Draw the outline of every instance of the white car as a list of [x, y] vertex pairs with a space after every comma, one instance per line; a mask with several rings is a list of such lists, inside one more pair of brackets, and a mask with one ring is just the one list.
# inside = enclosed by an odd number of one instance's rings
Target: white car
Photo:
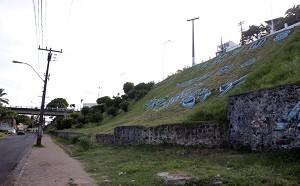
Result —
[[16, 132], [16, 130], [14, 129], [9, 129], [7, 133], [10, 134], [15, 134]]

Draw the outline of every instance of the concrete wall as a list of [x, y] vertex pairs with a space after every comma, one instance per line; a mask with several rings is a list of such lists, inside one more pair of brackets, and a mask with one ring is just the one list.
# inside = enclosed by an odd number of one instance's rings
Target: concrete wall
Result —
[[113, 135], [109, 135], [97, 134], [96, 138], [98, 142], [104, 142], [122, 144], [150, 144], [154, 145], [163, 144], [168, 144], [188, 146], [198, 146], [206, 148], [213, 148], [220, 147], [223, 143], [226, 138], [226, 133], [224, 129], [217, 124], [212, 124], [185, 125], [165, 125], [154, 127], [132, 126], [120, 126], [115, 128]]
[[230, 96], [228, 104], [228, 117], [230, 121], [230, 124], [228, 140], [236, 147], [241, 146], [248, 146], [253, 150], [283, 149], [298, 148], [300, 147], [300, 83], [283, 86], [279, 86], [272, 88], [238, 95]]

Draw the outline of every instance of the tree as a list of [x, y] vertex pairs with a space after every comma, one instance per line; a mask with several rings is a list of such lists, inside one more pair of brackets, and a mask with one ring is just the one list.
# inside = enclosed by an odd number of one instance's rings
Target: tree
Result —
[[111, 105], [111, 98], [108, 96], [103, 96], [105, 97], [101, 97], [96, 100], [97, 104], [103, 104], [107, 106]]
[[89, 114], [90, 110], [90, 108], [88, 107], [83, 107], [81, 110], [81, 112], [83, 116], [87, 116]]
[[18, 115], [14, 118], [16, 119], [16, 123], [21, 123], [27, 125], [32, 125], [33, 124], [33, 120], [29, 117], [25, 115]]
[[4, 89], [2, 88], [0, 88], [0, 107], [3, 103], [8, 104], [9, 104], [9, 100], [7, 98], [3, 98], [3, 96], [7, 95], [4, 91]]
[[91, 113], [90, 118], [89, 116], [89, 121], [93, 123], [101, 123], [103, 120], [103, 116], [101, 112], [97, 111], [98, 112]]
[[126, 82], [123, 86], [123, 90], [126, 95], [134, 88], [134, 84], [130, 82]]
[[51, 102], [47, 104], [47, 107], [58, 108], [67, 108], [69, 105], [67, 101], [65, 100], [67, 99], [61, 98], [55, 98], [55, 99], [51, 101]]
[[268, 33], [270, 29], [270, 28], [267, 27], [262, 24], [258, 26], [254, 25], [249, 26], [249, 29], [245, 31], [242, 32], [241, 43], [243, 45], [250, 42], [258, 39], [263, 36], [266, 36]]
[[11, 118], [15, 118], [17, 115], [17, 113], [7, 108], [3, 107], [0, 106], [0, 120], [2, 119]]
[[285, 14], [286, 14], [285, 21], [287, 23], [289, 24], [287, 25], [291, 25], [296, 23], [300, 21], [300, 5], [294, 5], [293, 7], [287, 10]]

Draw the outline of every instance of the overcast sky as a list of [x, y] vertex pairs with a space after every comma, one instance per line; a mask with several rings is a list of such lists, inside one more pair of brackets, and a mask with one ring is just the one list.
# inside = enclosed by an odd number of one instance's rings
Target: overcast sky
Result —
[[[195, 22], [195, 52], [196, 64], [215, 56], [216, 51], [222, 37], [224, 42], [230, 40], [239, 44], [240, 35], [238, 23], [244, 21], [243, 27], [247, 29], [249, 25], [258, 25], [269, 19], [284, 16], [285, 11], [295, 5], [299, 4], [299, 0], [229, 0], [225, 1], [219, 0], [202, 1], [198, 0], [92, 0], [42, 0], [42, 10], [38, 8], [38, 0], [0, 0], [0, 88], [4, 88], [11, 106], [40, 106], [43, 85], [42, 81], [29, 66], [11, 63], [15, 60], [29, 63], [43, 78], [46, 70], [47, 58], [47, 52], [38, 50], [38, 45], [56, 50], [62, 49], [63, 53], [58, 55], [56, 61], [50, 61], [50, 76], [47, 88], [47, 103], [56, 98], [65, 98], [69, 104], [75, 104], [78, 109], [82, 98], [84, 103], [94, 103], [99, 96], [115, 96], [119, 93], [123, 94], [122, 87], [125, 82], [131, 82], [136, 83], [153, 81], [158, 82], [172, 73], [192, 64], [192, 23], [186, 20], [196, 17], [200, 17]], [[43, 15], [42, 22], [38, 15]]]

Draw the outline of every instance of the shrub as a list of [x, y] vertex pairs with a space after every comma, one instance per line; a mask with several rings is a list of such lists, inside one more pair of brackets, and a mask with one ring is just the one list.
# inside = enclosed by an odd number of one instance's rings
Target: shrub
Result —
[[90, 115], [89, 120], [90, 122], [95, 123], [101, 123], [103, 120], [103, 116], [101, 112], [99, 111], [97, 112], [95, 112]]
[[85, 124], [83, 123], [78, 123], [73, 126], [76, 128], [83, 128]]
[[129, 111], [128, 110], [128, 106], [129, 108], [130, 102], [128, 101], [122, 101], [124, 102], [120, 103], [120, 108], [125, 112]]
[[81, 115], [79, 113], [75, 112], [71, 114], [70, 113], [70, 117], [74, 119], [76, 119]]
[[106, 111], [107, 113], [108, 114], [112, 116], [116, 116], [118, 113], [118, 109], [116, 107], [112, 106], [110, 107], [108, 107]]
[[82, 149], [86, 150], [95, 148], [95, 143], [91, 140], [92, 139], [86, 136], [82, 136], [78, 138], [78, 142], [77, 142], [82, 148]]
[[70, 117], [66, 117], [68, 118], [63, 119], [61, 123], [61, 128], [64, 129], [70, 128], [78, 122], [74, 119]]
[[69, 140], [71, 144], [76, 144], [79, 140], [79, 136], [75, 135], [71, 136], [70, 135]]
[[89, 119], [88, 121], [88, 116], [79, 116], [77, 119], [78, 124], [79, 123], [82, 123], [83, 125], [88, 123]]

